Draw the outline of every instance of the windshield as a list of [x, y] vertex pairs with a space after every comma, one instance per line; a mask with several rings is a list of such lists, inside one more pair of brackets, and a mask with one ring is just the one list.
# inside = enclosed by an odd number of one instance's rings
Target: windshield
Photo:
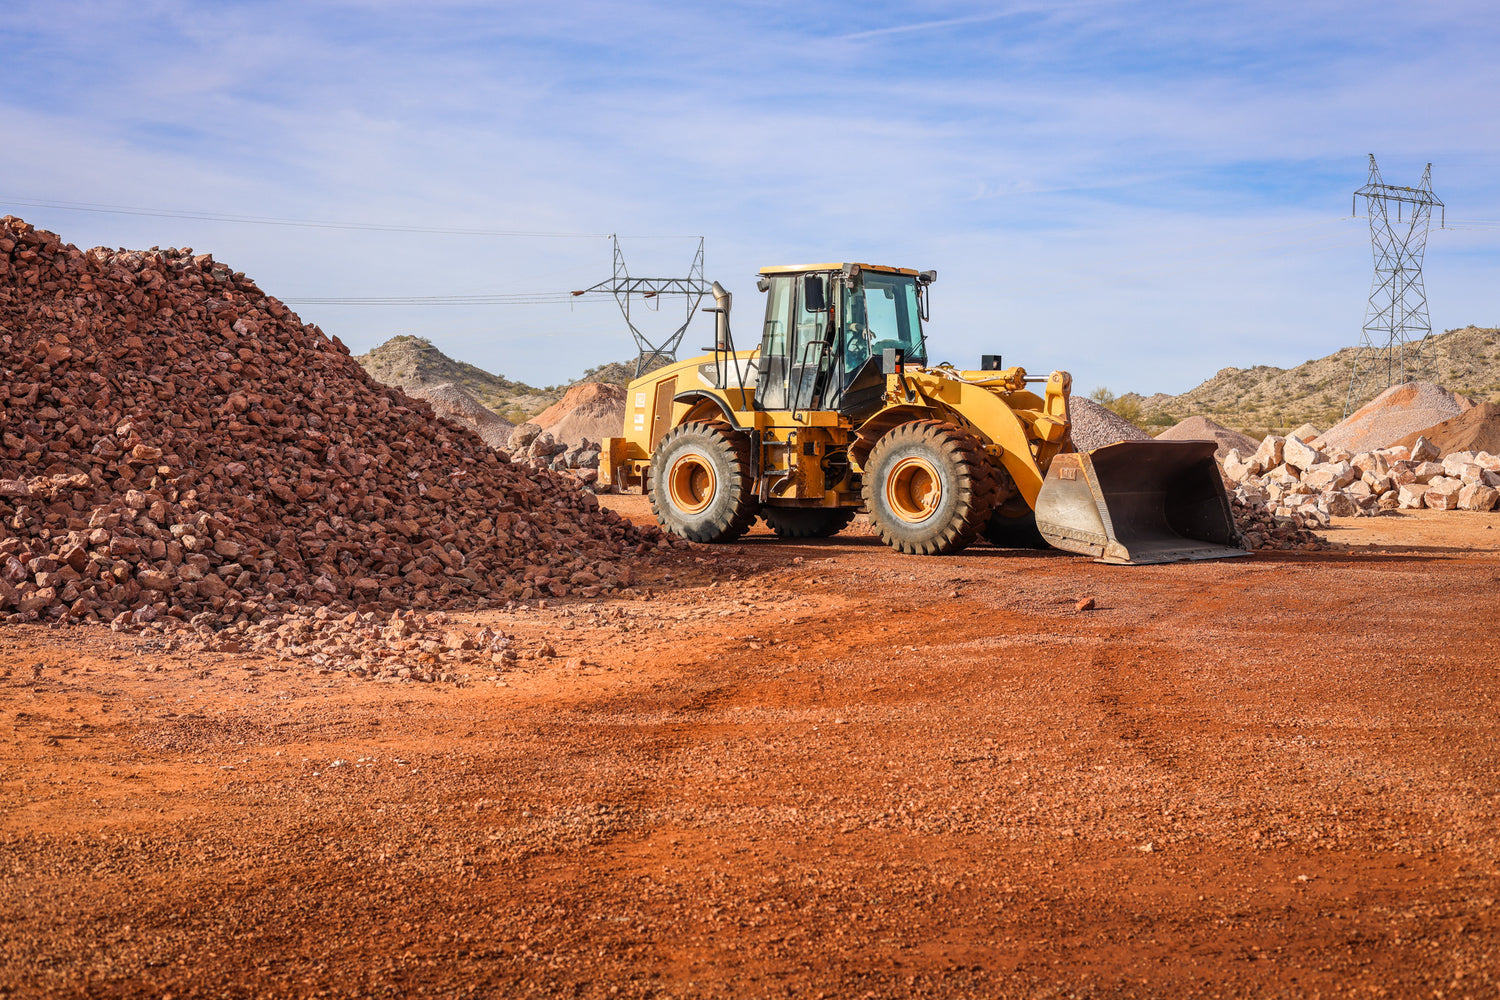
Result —
[[907, 361], [925, 361], [925, 351], [920, 324], [916, 279], [912, 276], [863, 271], [846, 292], [845, 325], [846, 331], [845, 370], [851, 372], [871, 356], [877, 356], [889, 348], [901, 349]]

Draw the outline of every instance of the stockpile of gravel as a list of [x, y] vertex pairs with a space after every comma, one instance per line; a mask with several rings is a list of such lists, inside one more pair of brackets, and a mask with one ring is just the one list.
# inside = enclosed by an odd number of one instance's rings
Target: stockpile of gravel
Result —
[[1259, 443], [1252, 437], [1231, 429], [1203, 416], [1192, 416], [1156, 436], [1161, 440], [1194, 440], [1213, 441], [1216, 445], [1215, 457], [1221, 459], [1234, 448], [1246, 453], [1252, 452]]
[[1151, 436], [1122, 417], [1086, 397], [1069, 396], [1069, 411], [1072, 422], [1072, 441], [1076, 451], [1090, 451], [1123, 441], [1142, 441], [1151, 440]]
[[480, 600], [612, 591], [621, 586], [629, 557], [669, 543], [654, 529], [637, 528], [607, 510], [570, 478], [513, 464], [471, 432], [436, 417], [431, 407], [372, 381], [339, 343], [298, 318], [242, 274], [192, 251], [82, 251], [8, 216], [0, 224], [0, 611], [12, 620], [211, 615], [252, 620], [289, 605], [468, 607]]
[[1500, 404], [1484, 402], [1438, 424], [1403, 438], [1395, 444], [1412, 449], [1416, 447], [1419, 438], [1426, 438], [1436, 450], [1440, 457], [1459, 452], [1486, 452], [1500, 455]]
[[1319, 442], [1321, 446], [1340, 448], [1357, 453], [1390, 447], [1403, 438], [1422, 431], [1463, 412], [1473, 405], [1472, 401], [1431, 383], [1409, 382], [1388, 389], [1322, 435]]
[[473, 395], [454, 383], [446, 382], [432, 385], [415, 384], [406, 386], [403, 391], [409, 396], [427, 401], [437, 415], [455, 420], [475, 431], [491, 447], [503, 450], [507, 445], [514, 425], [478, 401]]

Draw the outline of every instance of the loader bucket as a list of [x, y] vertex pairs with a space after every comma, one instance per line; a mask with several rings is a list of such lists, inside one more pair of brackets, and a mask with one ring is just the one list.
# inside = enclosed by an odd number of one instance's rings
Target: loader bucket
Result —
[[1119, 564], [1143, 564], [1229, 557], [1249, 554], [1238, 546], [1239, 539], [1214, 454], [1216, 444], [1206, 441], [1122, 442], [1089, 452], [1059, 454], [1053, 458], [1035, 507], [1037, 528], [1051, 546], [1095, 557], [1099, 562]]

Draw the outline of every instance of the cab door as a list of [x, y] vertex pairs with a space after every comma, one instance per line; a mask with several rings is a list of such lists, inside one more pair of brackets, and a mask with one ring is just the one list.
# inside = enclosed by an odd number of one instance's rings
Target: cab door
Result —
[[836, 338], [834, 283], [830, 274], [807, 274], [800, 277], [795, 286], [796, 301], [790, 346], [788, 405], [793, 410], [821, 409], [825, 407], [824, 399]]
[[790, 341], [795, 279], [793, 275], [778, 275], [770, 278], [765, 324], [761, 341], [756, 392], [756, 403], [763, 410], [785, 410], [788, 406]]

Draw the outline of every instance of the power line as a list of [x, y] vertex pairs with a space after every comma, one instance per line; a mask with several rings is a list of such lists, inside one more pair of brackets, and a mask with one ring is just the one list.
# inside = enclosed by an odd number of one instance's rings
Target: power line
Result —
[[401, 306], [451, 305], [470, 306], [497, 305], [570, 304], [576, 301], [572, 293], [566, 292], [512, 293], [484, 295], [406, 296], [373, 296], [291, 297], [280, 300], [289, 305], [346, 305]]

